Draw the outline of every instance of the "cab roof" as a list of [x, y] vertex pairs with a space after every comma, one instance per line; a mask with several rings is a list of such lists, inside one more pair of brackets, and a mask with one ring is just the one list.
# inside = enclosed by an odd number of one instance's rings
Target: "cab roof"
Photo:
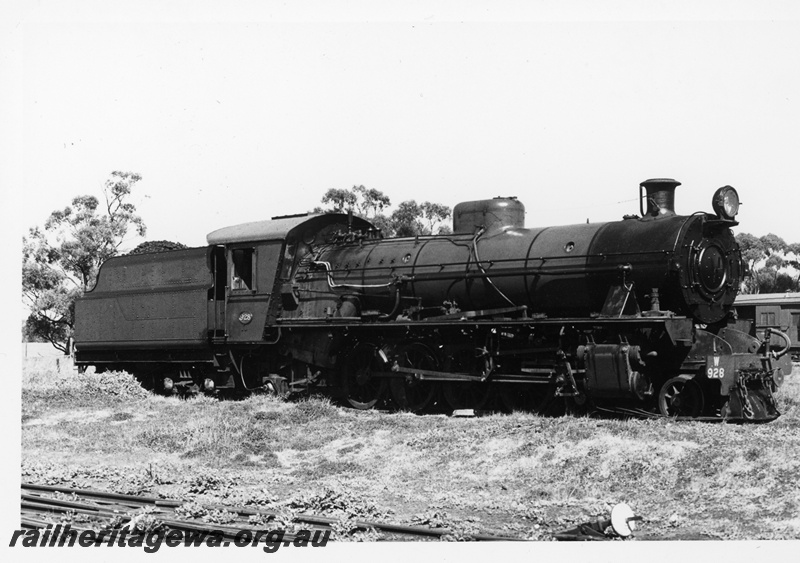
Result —
[[[275, 219], [252, 222], [226, 227], [213, 231], [207, 235], [207, 241], [209, 245], [216, 245], [243, 242], [277, 240], [287, 239], [291, 233], [312, 230], [318, 230], [332, 223], [346, 223], [349, 219], [347, 214], [304, 214], [295, 216], [280, 217]], [[354, 216], [350, 219], [354, 229], [367, 229], [371, 227], [370, 223], [363, 219]]]

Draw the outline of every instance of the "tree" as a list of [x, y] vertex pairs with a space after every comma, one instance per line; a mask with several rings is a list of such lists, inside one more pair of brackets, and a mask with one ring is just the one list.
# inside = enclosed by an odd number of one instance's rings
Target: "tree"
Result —
[[23, 301], [32, 312], [26, 321], [26, 334], [51, 342], [60, 351], [68, 353], [68, 341], [74, 326], [74, 304], [76, 299], [94, 286], [100, 266], [109, 258], [116, 255], [132, 229], [138, 236], [144, 236], [146, 228], [134, 205], [128, 202], [133, 186], [142, 179], [138, 173], [114, 171], [104, 185], [102, 202], [90, 194], [73, 198], [71, 205], [51, 213], [42, 230], [38, 227], [30, 228], [28, 236], [23, 238], [23, 264], [22, 273]]
[[384, 209], [391, 205], [390, 199], [382, 192], [376, 189], [367, 189], [362, 185], [352, 187], [359, 201], [358, 207], [362, 216], [371, 218], [382, 214]]
[[438, 234], [452, 232], [449, 226], [441, 224], [451, 216], [451, 209], [443, 204], [433, 203], [427, 201], [419, 204], [414, 200], [407, 200], [399, 204], [397, 209], [391, 214], [390, 222], [394, 235], [399, 237]]
[[351, 212], [361, 217], [371, 219], [382, 214], [383, 210], [391, 205], [390, 198], [378, 189], [368, 189], [362, 185], [355, 185], [349, 189], [332, 188], [326, 191], [321, 200], [323, 204], [330, 205], [327, 209], [317, 207], [314, 211], [322, 213], [344, 213]]
[[772, 233], [770, 233], [760, 238], [762, 245], [767, 256], [770, 256], [776, 253], [782, 253], [786, 250], [788, 246], [782, 238]]
[[369, 189], [362, 185], [356, 185], [349, 189], [331, 188], [323, 196], [321, 200], [328, 208], [316, 207], [313, 212], [322, 213], [346, 213], [350, 212], [371, 222], [387, 236], [414, 236], [452, 232], [449, 226], [443, 223], [451, 216], [451, 208], [441, 204], [426, 202], [419, 204], [414, 200], [403, 201], [388, 217], [385, 213], [391, 205], [390, 198], [378, 189]]
[[355, 191], [355, 185], [352, 190], [333, 188], [329, 189], [322, 198], [322, 203], [332, 206], [323, 212], [330, 213], [341, 213], [354, 212], [358, 199], [358, 195]]
[[760, 239], [749, 233], [741, 233], [736, 235], [735, 239], [739, 246], [743, 257], [750, 271], [754, 271], [756, 264], [766, 256], [764, 245]]
[[[750, 275], [742, 284], [742, 293], [774, 293], [800, 290], [800, 282], [797, 275], [790, 275], [791, 269], [800, 270], [797, 258], [800, 244], [788, 244], [780, 237], [772, 233], [765, 235], [760, 238], [748, 233], [741, 233], [736, 235], [736, 240], [739, 245], [743, 257], [750, 271]], [[796, 258], [791, 259], [786, 256], [792, 252]]]
[[451, 217], [452, 212], [451, 208], [442, 204], [428, 202], [426, 201], [419, 206], [423, 217], [427, 223], [425, 229], [427, 234], [450, 234], [452, 230], [449, 225], [443, 224], [447, 219]]
[[[786, 262], [787, 264], [800, 272], [800, 243], [792, 243], [787, 246], [785, 254], [787, 255]], [[793, 255], [793, 258], [788, 258], [789, 254]]]
[[420, 219], [422, 212], [420, 206], [413, 200], [409, 200], [400, 203], [395, 211], [391, 214], [391, 223], [394, 229], [396, 236], [401, 237], [414, 236], [420, 234], [423, 226]]

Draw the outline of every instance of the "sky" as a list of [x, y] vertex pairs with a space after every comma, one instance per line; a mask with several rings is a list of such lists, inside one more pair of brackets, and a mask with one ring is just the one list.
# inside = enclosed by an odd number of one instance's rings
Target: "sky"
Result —
[[[638, 211], [638, 183], [651, 177], [672, 177], [682, 182], [676, 193], [677, 212], [711, 211], [710, 197], [719, 186], [734, 185], [742, 200], [739, 232], [778, 234], [788, 242], [800, 242], [797, 182], [800, 147], [800, 4], [790, 1], [511, 1], [338, 1], [38, 0], [0, 3], [0, 187], [4, 203], [1, 229], [6, 241], [15, 241], [77, 195], [101, 195], [104, 182], [115, 169], [143, 175], [131, 198], [148, 227], [148, 240], [170, 240], [201, 247], [208, 232], [226, 226], [311, 210], [327, 189], [363, 185], [385, 192], [395, 204], [407, 199], [445, 203], [514, 195], [526, 205], [528, 227], [614, 220]], [[3, 281], [3, 295], [18, 308], [19, 282], [14, 274]], [[19, 445], [18, 405], [10, 405], [7, 439]], [[19, 242], [2, 245], [4, 264], [19, 264]], [[0, 350], [11, 373], [19, 373], [19, 350]], [[18, 342], [19, 320], [12, 314], [6, 342]], [[0, 498], [0, 506], [16, 506], [14, 487]], [[19, 396], [17, 380], [6, 396]]]
[[52, 210], [65, 207], [75, 195], [98, 194], [112, 170], [133, 171], [143, 175], [131, 198], [148, 227], [147, 238], [203, 246], [206, 234], [223, 226], [312, 210], [327, 189], [362, 185], [384, 191], [395, 204], [408, 198], [454, 205], [460, 201], [515, 195], [526, 205], [528, 226], [616, 220], [638, 210], [638, 183], [650, 177], [671, 177], [681, 181], [675, 204], [680, 213], [709, 210], [712, 193], [723, 184], [738, 188], [742, 202], [740, 230], [761, 236], [771, 231], [791, 242], [800, 241], [793, 186], [800, 147], [800, 12], [787, 3], [704, 3], [702, 10], [678, 3], [671, 12], [658, 3], [612, 2], [602, 11], [591, 3], [530, 2], [411, 4], [405, 10], [378, 3], [347, 3], [350, 9], [333, 10], [330, 3], [302, 2], [293, 10], [278, 3], [199, 3], [196, 13], [185, 3], [138, 3], [154, 10], [131, 10], [121, 3], [45, 2], [20, 14], [15, 30], [15, 82], [21, 129], [13, 141], [19, 175], [3, 187], [13, 200], [18, 233], [43, 223]]

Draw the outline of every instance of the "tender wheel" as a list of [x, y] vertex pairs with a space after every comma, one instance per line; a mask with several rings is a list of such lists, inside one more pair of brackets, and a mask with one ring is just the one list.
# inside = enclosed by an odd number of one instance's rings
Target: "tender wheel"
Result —
[[351, 351], [345, 364], [342, 376], [345, 395], [348, 404], [353, 408], [364, 410], [372, 408], [385, 397], [387, 386], [386, 379], [372, 376], [374, 371], [385, 371], [385, 366], [379, 355], [377, 346], [367, 343], [359, 343]]
[[443, 396], [449, 407], [455, 410], [471, 408], [478, 410], [484, 408], [490, 399], [491, 391], [489, 384], [485, 383], [468, 383], [461, 382], [457, 383], [446, 383], [442, 386]]
[[151, 391], [157, 391], [157, 383], [155, 374], [152, 369], [142, 368], [138, 367], [131, 373], [144, 389]]
[[660, 391], [658, 400], [659, 410], [662, 415], [673, 417], [674, 416], [696, 417], [700, 415], [703, 409], [704, 403], [703, 393], [701, 387], [689, 375], [680, 375], [669, 380], [663, 385]]
[[[399, 408], [413, 412], [420, 412], [433, 403], [438, 387], [434, 382], [422, 380], [410, 374], [404, 374], [405, 377], [393, 378], [391, 384], [392, 397]], [[413, 343], [401, 349], [398, 355], [398, 363], [404, 367], [417, 368], [423, 370], [437, 370], [439, 365], [435, 355], [428, 347], [420, 343]]]

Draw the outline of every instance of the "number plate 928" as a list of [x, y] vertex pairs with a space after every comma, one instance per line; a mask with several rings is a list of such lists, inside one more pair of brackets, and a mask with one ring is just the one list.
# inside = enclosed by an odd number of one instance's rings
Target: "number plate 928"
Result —
[[707, 356], [705, 375], [709, 379], [723, 379], [727, 375], [732, 375], [735, 368], [733, 358], [729, 356]]

